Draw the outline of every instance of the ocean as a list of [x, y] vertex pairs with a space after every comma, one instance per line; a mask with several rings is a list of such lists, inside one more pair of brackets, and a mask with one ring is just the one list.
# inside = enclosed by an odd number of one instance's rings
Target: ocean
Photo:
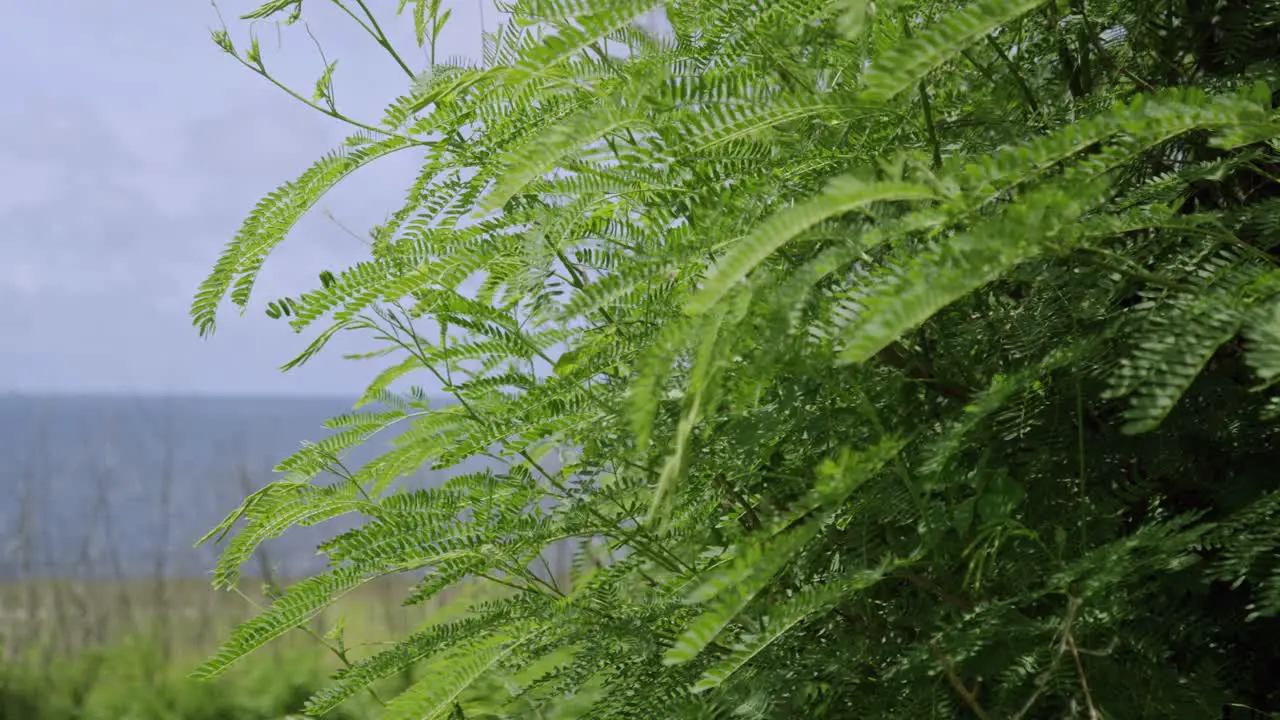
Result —
[[[307, 440], [318, 441], [331, 432], [321, 425], [327, 418], [350, 411], [353, 399], [317, 397], [153, 397], [0, 395], [0, 582], [26, 578], [79, 578], [202, 577], [212, 569], [219, 548], [192, 545], [246, 496], [274, 478], [271, 468]], [[296, 577], [324, 566], [313, 550], [319, 541], [352, 525], [339, 519], [313, 528], [295, 528], [265, 546], [264, 557], [278, 576]], [[479, 470], [487, 464], [480, 458], [446, 471], [423, 470], [402, 482], [411, 487], [429, 486], [457, 473]], [[357, 465], [388, 445], [390, 434], [348, 457]], [[253, 575], [260, 565], [250, 562], [245, 574]]]

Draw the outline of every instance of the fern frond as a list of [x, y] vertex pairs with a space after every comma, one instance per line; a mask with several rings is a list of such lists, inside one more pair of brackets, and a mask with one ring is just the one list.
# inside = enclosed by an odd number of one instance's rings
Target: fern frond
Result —
[[[958, 56], [966, 47], [1002, 25], [1028, 13], [1043, 4], [1043, 0], [980, 0], [947, 14], [931, 23], [914, 37], [898, 44], [873, 64], [864, 77], [866, 95], [871, 99], [886, 100], [913, 86], [929, 72]], [[899, 22], [911, 22], [906, 17]]]
[[499, 629], [511, 620], [503, 613], [489, 613], [433, 627], [413, 634], [386, 650], [356, 662], [336, 674], [335, 683], [313, 694], [307, 701], [305, 709], [311, 716], [319, 716], [327, 713], [380, 680], [394, 676], [439, 653], [446, 648], [465, 647], [465, 643]]
[[519, 643], [527, 641], [532, 633], [496, 634], [451, 650], [434, 659], [423, 670], [426, 676], [400, 695], [387, 706], [384, 716], [388, 720], [437, 720], [452, 711], [454, 703], [464, 691], [511, 653]]
[[226, 247], [209, 275], [201, 284], [191, 308], [194, 323], [203, 336], [213, 332], [217, 306], [230, 288], [232, 301], [243, 308], [247, 303], [259, 269], [272, 249], [281, 242], [299, 219], [333, 186], [360, 168], [384, 156], [414, 146], [409, 140], [399, 136], [393, 136], [371, 142], [357, 149], [340, 148], [313, 165], [296, 180], [282, 186], [258, 203], [243, 224], [236, 236]]
[[841, 359], [851, 362], [863, 362], [949, 304], [998, 277], [1011, 266], [1035, 256], [1060, 233], [1071, 231], [1071, 224], [1101, 200], [1101, 188], [1086, 186], [1069, 191], [1059, 187], [1047, 187], [1031, 193], [997, 217], [981, 225], [971, 233], [945, 241], [905, 263], [885, 280], [871, 284], [867, 290], [849, 298], [845, 307], [849, 315], [840, 332], [844, 339]]
[[305, 579], [292, 586], [264, 612], [237, 627], [215, 655], [193, 671], [193, 677], [209, 679], [220, 675], [248, 654], [290, 630], [302, 625], [335, 600], [371, 579], [366, 568], [343, 567]]
[[1173, 297], [1154, 305], [1143, 329], [1135, 340], [1132, 355], [1126, 359], [1116, 373], [1107, 397], [1131, 397], [1131, 405], [1124, 415], [1127, 421], [1123, 428], [1126, 433], [1140, 433], [1154, 429], [1162, 422], [1219, 347], [1238, 333], [1244, 320], [1243, 288], [1259, 276], [1259, 267], [1227, 251], [1208, 257], [1201, 273], [1209, 279], [1198, 294]]
[[856, 176], [845, 176], [832, 181], [820, 195], [799, 205], [784, 210], [772, 216], [746, 237], [734, 244], [709, 273], [699, 293], [689, 302], [688, 311], [695, 314], [704, 312], [728, 292], [730, 288], [785, 243], [804, 230], [827, 218], [877, 202], [933, 199], [937, 194], [929, 187], [906, 183], [867, 182]]
[[728, 655], [708, 668], [691, 690], [695, 692], [702, 692], [718, 687], [792, 629], [813, 615], [821, 613], [836, 605], [847, 596], [873, 585], [885, 576], [883, 570], [868, 570], [851, 577], [823, 584], [804, 590], [781, 604], [767, 609], [759, 621], [759, 630], [742, 637], [735, 643]]
[[1274, 297], [1267, 298], [1248, 314], [1245, 324], [1246, 350], [1246, 358], [1252, 368], [1265, 387], [1271, 385], [1280, 375], [1280, 306], [1277, 305]]
[[727, 567], [701, 582], [688, 598], [690, 602], [709, 602], [708, 608], [688, 626], [664, 655], [665, 664], [678, 664], [690, 661], [719, 635], [796, 553], [815, 537], [821, 526], [821, 522], [811, 521], [800, 527], [752, 548], [740, 555]]

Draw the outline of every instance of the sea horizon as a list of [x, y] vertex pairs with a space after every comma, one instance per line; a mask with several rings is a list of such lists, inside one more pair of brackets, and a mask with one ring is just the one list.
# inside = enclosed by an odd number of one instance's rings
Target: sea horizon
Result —
[[[149, 390], [109, 390], [97, 389], [77, 390], [55, 389], [0, 389], [0, 398], [22, 397], [29, 398], [75, 398], [130, 399], [134, 398], [153, 399], [278, 399], [300, 399], [349, 400], [354, 403], [363, 394], [359, 391], [348, 393], [284, 392], [274, 391], [270, 392], [236, 391], [231, 392], [196, 390], [169, 391]], [[435, 399], [452, 399], [446, 394], [428, 394], [427, 397]]]
[[[250, 493], [281, 476], [272, 469], [307, 441], [318, 441], [334, 432], [323, 425], [326, 420], [350, 410], [359, 396], [322, 395], [34, 393], [0, 392], [0, 491], [7, 500], [0, 504], [0, 581], [40, 577], [86, 578], [196, 577], [212, 568], [219, 548], [192, 545]], [[264, 546], [272, 567], [282, 576], [302, 576], [324, 566], [314, 549], [321, 540], [350, 527], [355, 519], [343, 518], [316, 526], [292, 529]], [[490, 465], [482, 458], [473, 458], [448, 470], [421, 469], [397, 483], [406, 488], [436, 485], [455, 474], [480, 470]], [[357, 467], [388, 448], [398, 429], [374, 437], [345, 457], [349, 465]], [[258, 571], [256, 561], [245, 567], [247, 575]]]

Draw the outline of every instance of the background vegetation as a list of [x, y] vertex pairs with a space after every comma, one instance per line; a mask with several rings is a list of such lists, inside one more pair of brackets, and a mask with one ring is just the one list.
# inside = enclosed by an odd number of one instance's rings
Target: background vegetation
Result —
[[[245, 718], [278, 719], [297, 711], [340, 662], [302, 630], [215, 684], [187, 678], [189, 671], [223, 636], [265, 602], [263, 577], [282, 583], [315, 566], [306, 543], [274, 544], [258, 554], [240, 594], [216, 592], [207, 581], [212, 552], [192, 551], [189, 534], [264, 481], [263, 458], [277, 457], [344, 402], [320, 399], [230, 399], [20, 396], [0, 398], [0, 451], [7, 463], [0, 471], [0, 490], [13, 502], [0, 505], [0, 717], [8, 720]], [[311, 621], [308, 630], [323, 635], [342, 620], [355, 658], [378, 648], [364, 644], [414, 629], [438, 612], [446, 614], [451, 598], [442, 598], [438, 608], [399, 608], [407, 582], [387, 579], [347, 598]], [[358, 700], [345, 717], [366, 717]], [[429, 485], [432, 479], [421, 475], [406, 482]]]
[[[343, 663], [323, 646], [322, 637], [341, 625], [350, 659], [362, 658], [384, 647], [381, 641], [451, 617], [485, 589], [475, 584], [451, 590], [425, 606], [399, 607], [412, 578], [385, 578], [335, 603], [298, 631], [213, 684], [188, 678], [189, 670], [235, 626], [267, 602], [265, 579], [279, 587], [319, 567], [312, 547], [316, 539], [350, 526], [333, 523], [268, 544], [257, 553], [238, 592], [222, 593], [209, 586], [208, 574], [215, 550], [191, 547], [191, 529], [206, 526], [269, 478], [271, 464], [349, 400], [319, 397], [234, 397], [19, 395], [0, 398], [0, 493], [13, 502], [0, 503], [0, 718], [44, 720], [137, 718], [141, 720], [213, 718], [277, 720], [300, 713], [306, 700]], [[345, 707], [339, 717], [368, 718], [377, 704], [368, 694]], [[427, 470], [401, 480], [408, 487], [429, 487], [440, 479]], [[410, 672], [381, 682], [379, 692], [392, 695], [412, 678]], [[550, 553], [549, 565], [563, 573], [569, 558]]]
[[[376, 639], [414, 629], [426, 619], [447, 620], [452, 614], [445, 602], [411, 613], [398, 612], [396, 599], [406, 588], [385, 583], [343, 600], [287, 641], [281, 642], [216, 683], [189, 678], [190, 668], [207, 652], [213, 640], [250, 615], [254, 605], [265, 601], [260, 590], [249, 590], [246, 597], [214, 595], [204, 580], [171, 581], [164, 605], [154, 606], [156, 581], [55, 581], [6, 584], [0, 606], [14, 609], [30, 598], [49, 609], [64, 606], [59, 617], [19, 617], [11, 611], [0, 630], [6, 640], [0, 670], [0, 718], [7, 720], [118, 720], [278, 720], [299, 715], [308, 699], [342, 663], [317, 641], [341, 627], [349, 645], [348, 655], [356, 659], [377, 649]], [[357, 699], [334, 716], [351, 719], [372, 717], [376, 702], [367, 697]], [[407, 687], [414, 675], [408, 673], [379, 684], [379, 692], [394, 693]], [[92, 598], [92, 607], [71, 607], [71, 597]], [[457, 598], [466, 603], [473, 588]]]

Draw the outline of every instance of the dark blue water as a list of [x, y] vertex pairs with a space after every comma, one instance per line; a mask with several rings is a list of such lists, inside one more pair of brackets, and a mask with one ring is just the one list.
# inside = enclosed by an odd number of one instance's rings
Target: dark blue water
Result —
[[[271, 468], [307, 440], [318, 441], [331, 432], [321, 426], [326, 419], [352, 409], [349, 398], [191, 397], [64, 397], [0, 395], [0, 581], [26, 577], [197, 577], [209, 573], [218, 548], [191, 545], [239, 503], [248, 488], [255, 489], [275, 478]], [[313, 550], [318, 541], [350, 525], [340, 521], [319, 527], [293, 530], [266, 546], [266, 558], [279, 574], [296, 576], [321, 566]], [[411, 486], [433, 485], [453, 474], [485, 467], [478, 461], [443, 472], [422, 471], [403, 482]], [[356, 465], [386, 447], [388, 436], [348, 458]], [[259, 566], [252, 562], [245, 572], [253, 574]]]

